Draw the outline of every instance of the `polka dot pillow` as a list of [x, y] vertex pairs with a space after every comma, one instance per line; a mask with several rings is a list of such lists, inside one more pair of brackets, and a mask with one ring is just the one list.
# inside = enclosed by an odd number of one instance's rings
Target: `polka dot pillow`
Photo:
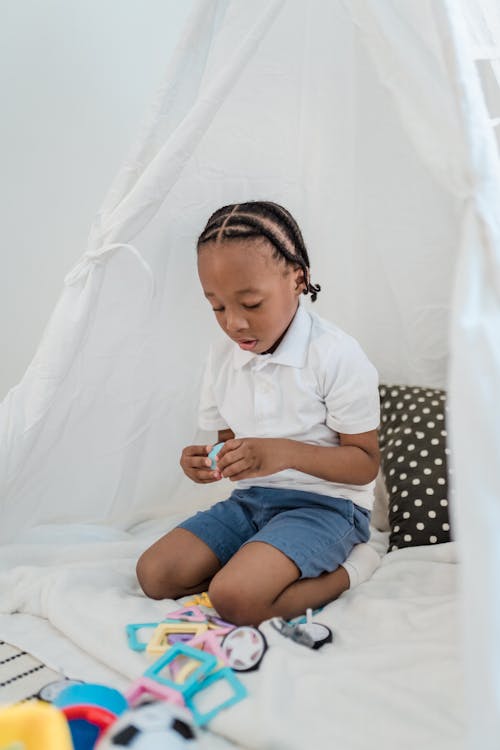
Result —
[[383, 472], [389, 495], [389, 520], [390, 528], [389, 551], [404, 547], [426, 545], [451, 541], [448, 501], [447, 458], [445, 415], [446, 394], [443, 390], [408, 386], [397, 386], [381, 385], [379, 389], [381, 405], [381, 424], [379, 434]]

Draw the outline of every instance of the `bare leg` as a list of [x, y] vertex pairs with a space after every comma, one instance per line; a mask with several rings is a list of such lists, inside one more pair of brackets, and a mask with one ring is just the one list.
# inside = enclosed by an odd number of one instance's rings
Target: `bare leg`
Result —
[[210, 598], [215, 608], [223, 618], [236, 624], [248, 624], [257, 625], [262, 621], [274, 616], [280, 616], [289, 619], [304, 613], [307, 608], [316, 608], [338, 597], [341, 593], [349, 588], [349, 578], [345, 569], [341, 567], [330, 573], [326, 573], [316, 578], [299, 580], [300, 571], [292, 560], [272, 546], [262, 542], [251, 542], [242, 547], [224, 567], [214, 576], [208, 589]]
[[139, 582], [146, 595], [154, 599], [170, 598], [175, 599], [187, 595], [206, 591], [213, 576], [221, 567], [219, 560], [209, 547], [193, 533], [183, 528], [175, 528], [157, 541], [142, 554], [137, 563], [136, 571]]

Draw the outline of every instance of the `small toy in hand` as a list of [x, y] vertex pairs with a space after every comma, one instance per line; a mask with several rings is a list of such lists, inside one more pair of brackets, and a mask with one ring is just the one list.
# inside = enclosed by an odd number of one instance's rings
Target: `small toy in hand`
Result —
[[216, 457], [224, 445], [224, 441], [220, 443], [216, 444], [211, 450], [208, 455], [208, 457], [211, 461], [211, 469], [216, 471], [217, 467]]

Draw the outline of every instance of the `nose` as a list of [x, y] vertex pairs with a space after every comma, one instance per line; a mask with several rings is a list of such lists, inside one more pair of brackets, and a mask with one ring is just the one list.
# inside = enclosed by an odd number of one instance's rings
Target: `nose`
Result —
[[241, 314], [236, 312], [226, 311], [225, 322], [225, 326], [228, 333], [233, 334], [240, 332], [244, 330], [248, 329], [248, 322]]

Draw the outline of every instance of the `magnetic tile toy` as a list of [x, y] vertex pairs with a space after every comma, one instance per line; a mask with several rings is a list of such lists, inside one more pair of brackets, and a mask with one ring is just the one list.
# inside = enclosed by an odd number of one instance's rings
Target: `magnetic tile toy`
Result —
[[206, 631], [209, 627], [205, 622], [201, 623], [195, 622], [180, 622], [162, 622], [158, 624], [146, 648], [147, 654], [157, 657], [163, 653], [172, 646], [168, 641], [168, 636], [172, 634], [188, 634], [197, 635]]
[[130, 707], [134, 707], [141, 703], [144, 698], [150, 696], [155, 699], [164, 700], [184, 708], [185, 702], [182, 695], [179, 691], [150, 678], [143, 676], [133, 682], [124, 693]]
[[[215, 672], [209, 675], [200, 683], [193, 683], [186, 692], [186, 705], [191, 711], [195, 722], [198, 726], [202, 726], [207, 723], [212, 719], [222, 710], [231, 706], [245, 698], [249, 693], [230, 668], [226, 667]], [[233, 691], [233, 695], [218, 705], [208, 711], [202, 713], [196, 706], [195, 697], [219, 680], [226, 680]]]
[[[168, 650], [144, 672], [144, 676], [156, 680], [166, 686], [180, 691], [184, 695], [187, 690], [209, 674], [217, 666], [217, 661], [216, 657], [210, 654], [182, 643], [177, 643]], [[172, 664], [179, 657], [187, 657], [193, 661], [198, 662], [198, 666], [192, 671], [184, 682], [177, 682], [172, 679], [170, 668]], [[167, 678], [162, 674], [165, 670], [169, 676]]]

